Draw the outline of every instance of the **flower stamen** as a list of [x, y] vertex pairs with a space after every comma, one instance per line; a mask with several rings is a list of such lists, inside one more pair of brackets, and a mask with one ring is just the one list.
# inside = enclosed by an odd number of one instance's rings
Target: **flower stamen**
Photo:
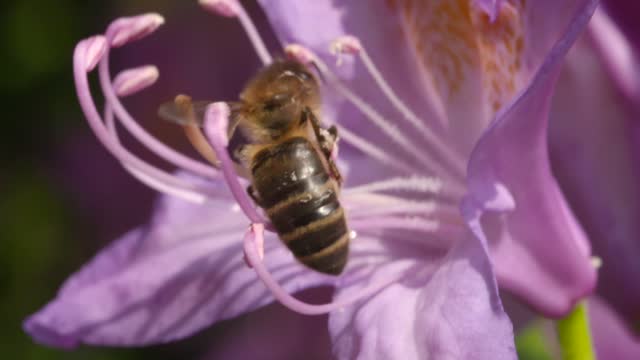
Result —
[[401, 115], [407, 121], [423, 136], [426, 144], [431, 147], [434, 152], [441, 156], [441, 162], [450, 168], [451, 171], [457, 176], [464, 176], [465, 172], [464, 163], [460, 154], [456, 153], [454, 148], [448, 145], [427, 126], [425, 121], [417, 116], [396, 94], [375, 65], [365, 48], [357, 38], [353, 36], [348, 35], [336, 39], [331, 45], [331, 52], [337, 55], [342, 54], [348, 54], [358, 56], [365, 68], [388, 100]]
[[149, 13], [131, 17], [122, 17], [112, 22], [108, 28], [106, 35], [111, 47], [120, 47], [126, 44], [143, 38], [151, 34], [160, 26], [164, 23], [164, 19], [161, 15], [154, 13]]
[[[80, 105], [89, 124], [99, 141], [121, 162], [137, 169], [161, 182], [163, 186], [154, 187], [194, 202], [201, 203], [205, 201], [206, 197], [196, 186], [184, 184], [180, 179], [155, 168], [129, 152], [114, 139], [105, 125], [97, 110], [89, 88], [87, 74], [95, 67], [95, 63], [101, 60], [100, 56], [106, 54], [106, 50], [102, 50], [101, 47], [107, 48], [106, 38], [102, 36], [96, 36], [79, 42], [74, 51], [74, 78]], [[106, 114], [112, 113], [107, 104]]]
[[[117, 118], [134, 137], [151, 151], [163, 159], [178, 167], [207, 178], [214, 179], [219, 179], [219, 173], [212, 167], [199, 161], [195, 160], [176, 151], [157, 139], [140, 126], [127, 111], [120, 101], [116, 93], [112, 83], [109, 71], [109, 48], [107, 48], [103, 56], [99, 66], [99, 76], [102, 90], [105, 97], [105, 101], [112, 107]], [[120, 23], [121, 18], [113, 22], [107, 30], [107, 34], [119, 34], [114, 29]], [[138, 37], [128, 39], [131, 41], [138, 39]]]
[[157, 67], [150, 65], [146, 65], [122, 71], [115, 78], [113, 82], [113, 87], [118, 97], [125, 97], [137, 93], [153, 85], [157, 81], [159, 74]]
[[366, 155], [388, 166], [404, 173], [410, 174], [415, 172], [415, 169], [401, 159], [393, 156], [384, 151], [377, 146], [338, 124], [335, 124], [340, 134], [340, 138], [355, 148], [361, 151]]
[[[302, 60], [306, 58], [311, 58], [314, 64], [323, 77], [337, 92], [353, 105], [370, 121], [386, 134], [393, 142], [431, 171], [436, 174], [445, 173], [441, 165], [433, 160], [430, 155], [419, 150], [419, 147], [413, 145], [412, 141], [388, 120], [381, 115], [369, 104], [349, 89], [330, 69], [321, 59], [308, 49], [298, 44], [291, 44], [286, 47], [285, 52], [290, 56]], [[464, 177], [458, 173], [457, 181], [464, 182]]]
[[267, 65], [273, 62], [272, 57], [269, 52], [253, 21], [239, 1], [235, 0], [199, 0], [199, 4], [208, 11], [218, 15], [229, 17], [236, 17], [239, 21], [243, 29], [247, 35], [256, 53], [264, 65]]

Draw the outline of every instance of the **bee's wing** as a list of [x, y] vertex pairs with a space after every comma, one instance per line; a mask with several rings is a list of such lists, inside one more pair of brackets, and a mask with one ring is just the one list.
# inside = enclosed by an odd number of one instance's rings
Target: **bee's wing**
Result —
[[[160, 105], [158, 109], [158, 116], [162, 119], [169, 122], [183, 126], [188, 125], [195, 125], [199, 127], [203, 126], [206, 108], [214, 101], [202, 100], [191, 101], [191, 98], [185, 95], [178, 95], [174, 101], [166, 102]], [[234, 132], [240, 118], [240, 114], [242, 110], [243, 106], [240, 102], [228, 102], [231, 112], [229, 123], [229, 136]]]
[[166, 102], [160, 105], [158, 109], [158, 116], [163, 120], [180, 125], [196, 125], [200, 127], [203, 125], [206, 108], [213, 101], [192, 101], [188, 96], [178, 95], [174, 101]]

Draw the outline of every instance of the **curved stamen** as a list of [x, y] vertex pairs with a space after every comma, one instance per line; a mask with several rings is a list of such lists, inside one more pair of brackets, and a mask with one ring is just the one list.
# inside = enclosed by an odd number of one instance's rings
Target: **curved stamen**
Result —
[[[381, 130], [398, 146], [428, 169], [437, 174], [451, 173], [444, 168], [428, 154], [413, 145], [413, 142], [394, 125], [377, 112], [373, 107], [349, 89], [330, 69], [321, 59], [308, 49], [297, 44], [293, 44], [286, 47], [285, 51], [292, 57], [301, 59], [312, 58], [314, 63], [321, 74], [334, 89], [361, 112], [369, 120]], [[465, 180], [463, 174], [452, 173], [454, 180], [463, 184]]]
[[158, 140], [139, 125], [135, 119], [129, 114], [120, 101], [116, 94], [110, 79], [109, 66], [109, 51], [107, 48], [99, 66], [99, 76], [102, 89], [105, 99], [113, 109], [116, 116], [133, 136], [150, 150], [160, 157], [168, 161], [178, 167], [210, 179], [219, 179], [219, 172], [212, 167], [203, 163], [190, 158], [174, 150]]
[[293, 311], [307, 315], [319, 315], [338, 310], [371, 296], [406, 276], [405, 272], [378, 281], [364, 289], [357, 291], [353, 294], [335, 302], [320, 305], [303, 302], [290, 295], [287, 291], [280, 286], [260, 259], [259, 254], [259, 244], [263, 242], [264, 234], [262, 224], [253, 224], [247, 232], [243, 241], [245, 255], [249, 265], [253, 268], [260, 279], [265, 285], [276, 299], [283, 305]]
[[442, 161], [446, 166], [451, 166], [453, 171], [460, 175], [465, 175], [465, 165], [460, 154], [456, 152], [454, 147], [448, 145], [442, 141], [442, 137], [437, 135], [427, 126], [425, 121], [417, 116], [397, 95], [382, 75], [358, 39], [352, 36], [345, 36], [335, 40], [332, 46], [333, 52], [355, 54], [359, 57], [369, 74], [374, 80], [379, 88], [394, 107], [414, 128], [420, 132], [428, 146], [442, 157]]
[[366, 155], [376, 160], [401, 172], [410, 174], [415, 172], [415, 169], [401, 159], [390, 155], [372, 143], [357, 135], [341, 125], [335, 124], [340, 134], [340, 139], [352, 146], [361, 151]]
[[273, 60], [253, 21], [239, 1], [235, 0], [199, 0], [200, 5], [207, 10], [215, 14], [230, 17], [237, 17], [240, 23], [248, 37], [256, 53], [264, 65], [267, 65], [273, 62]]
[[[138, 180], [150, 187], [160, 192], [184, 198], [186, 196], [188, 200], [201, 203], [200, 199], [190, 196], [190, 188], [194, 186], [201, 188], [200, 186], [195, 185], [188, 181], [159, 169], [156, 173], [164, 174], [160, 177], [155, 175], [128, 163], [122, 163], [123, 167]], [[150, 65], [124, 70], [115, 77], [113, 84], [117, 96], [124, 97], [137, 93], [154, 84], [158, 78], [157, 67]], [[115, 122], [113, 110], [107, 102], [105, 107], [104, 114], [107, 129], [111, 135], [114, 142], [120, 145], [119, 139]], [[213, 198], [217, 195], [212, 193], [206, 186], [204, 189], [198, 189], [199, 192]], [[165, 179], [170, 178], [179, 186], [173, 186], [165, 181]]]
[[[214, 197], [216, 194], [209, 193], [208, 188], [202, 188], [163, 170], [153, 167], [141, 167], [135, 163], [123, 161], [120, 163], [128, 172], [138, 180], [149, 187], [159, 192], [178, 197], [196, 203], [201, 204], [205, 202], [207, 197]], [[113, 142], [121, 147], [116, 129], [113, 110], [107, 105], [104, 111], [104, 115], [107, 127], [107, 131], [111, 134]], [[197, 189], [195, 193], [192, 189]]]
[[102, 42], [106, 48], [106, 39], [103, 37], [93, 37], [82, 41], [77, 45], [74, 51], [73, 61], [74, 65], [74, 78], [79, 102], [82, 110], [89, 124], [99, 141], [120, 161], [131, 165], [161, 179], [172, 186], [176, 187], [176, 194], [188, 200], [203, 203], [207, 197], [192, 187], [188, 189], [182, 189], [180, 183], [176, 182], [176, 178], [163, 173], [130, 153], [116, 142], [114, 142], [98, 113], [89, 88], [87, 74], [98, 59], [94, 58], [101, 52], [95, 51], [98, 42]]
[[253, 202], [249, 197], [245, 189], [240, 183], [232, 161], [227, 150], [228, 143], [227, 130], [230, 114], [230, 110], [227, 104], [223, 102], [217, 102], [208, 106], [205, 113], [205, 119], [204, 126], [205, 134], [216, 153], [217, 157], [220, 162], [222, 172], [228, 186], [237, 203], [252, 223], [257, 223], [268, 224], [264, 217], [260, 215], [255, 207]]

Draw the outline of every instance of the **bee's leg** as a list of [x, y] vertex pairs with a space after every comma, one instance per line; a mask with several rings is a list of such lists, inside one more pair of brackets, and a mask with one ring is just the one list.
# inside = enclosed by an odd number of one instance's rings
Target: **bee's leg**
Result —
[[341, 185], [342, 183], [342, 177], [334, 161], [332, 154], [335, 148], [338, 137], [337, 127], [332, 126], [327, 129], [321, 127], [318, 119], [308, 107], [305, 107], [301, 121], [303, 123], [308, 120], [310, 120], [314, 133], [319, 143], [321, 151], [322, 151], [328, 163], [329, 167], [334, 179]]
[[337, 167], [336, 162], [335, 164], [334, 160], [330, 157], [327, 158], [328, 161], [329, 169], [331, 172], [333, 178], [337, 181], [338, 185], [342, 185], [343, 180], [339, 170]]
[[329, 156], [329, 155], [333, 149], [333, 147], [337, 138], [337, 130], [334, 125], [328, 129], [323, 129], [320, 124], [317, 118], [310, 109], [309, 107], [305, 107], [302, 116], [301, 120], [301, 124], [303, 124], [308, 120], [310, 120], [314, 133], [325, 156]]
[[326, 142], [327, 146], [326, 146], [329, 152], [329, 154], [333, 159], [334, 157], [334, 151], [337, 144], [338, 138], [338, 131], [336, 126], [332, 124], [326, 131], [328, 134], [330, 138]]

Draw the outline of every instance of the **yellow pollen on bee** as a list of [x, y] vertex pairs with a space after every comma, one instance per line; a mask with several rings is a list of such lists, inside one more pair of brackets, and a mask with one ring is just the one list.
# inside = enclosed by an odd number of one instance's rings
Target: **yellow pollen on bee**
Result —
[[409, 44], [413, 49], [420, 66], [424, 71], [422, 75], [432, 82], [434, 87], [442, 98], [446, 100], [457, 95], [463, 87], [479, 81], [483, 92], [484, 100], [489, 112], [494, 113], [517, 91], [521, 80], [522, 57], [526, 46], [524, 36], [525, 25], [522, 16], [525, 5], [525, 0], [510, 0], [504, 1], [496, 19], [492, 22], [486, 13], [472, 4], [473, 0], [388, 0], [387, 2], [392, 11], [399, 12], [403, 19], [405, 32]]

